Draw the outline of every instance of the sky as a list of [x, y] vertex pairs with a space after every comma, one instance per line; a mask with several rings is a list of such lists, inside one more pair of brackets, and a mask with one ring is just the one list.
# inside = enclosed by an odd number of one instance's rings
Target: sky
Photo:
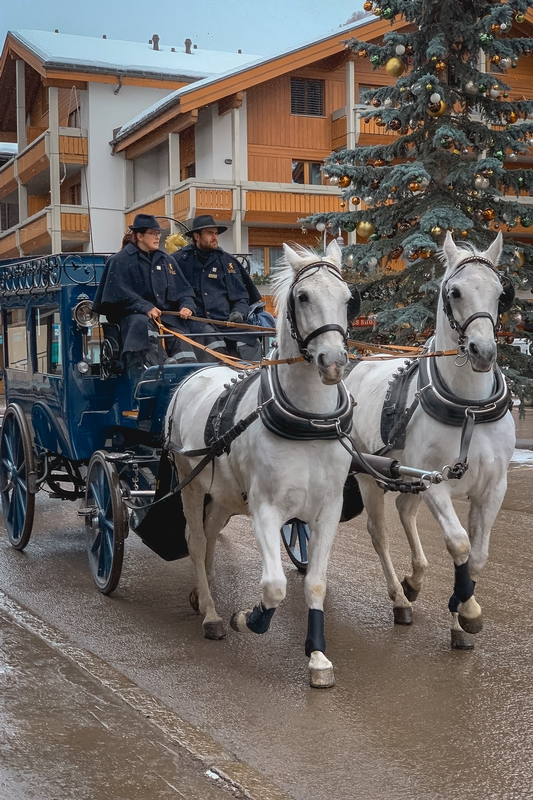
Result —
[[264, 55], [276, 53], [327, 34], [345, 23], [353, 12], [361, 9], [363, 0], [304, 0], [270, 0], [264, 3], [257, 0], [203, 0], [197, 3], [190, 0], [160, 0], [151, 4], [145, 0], [91, 0], [87, 3], [76, 0], [0, 0], [0, 35], [3, 43], [8, 30], [32, 29], [93, 36], [148, 42], [154, 33], [159, 34], [161, 43], [182, 46], [187, 37], [200, 48], [236, 52], [239, 48], [245, 53]]

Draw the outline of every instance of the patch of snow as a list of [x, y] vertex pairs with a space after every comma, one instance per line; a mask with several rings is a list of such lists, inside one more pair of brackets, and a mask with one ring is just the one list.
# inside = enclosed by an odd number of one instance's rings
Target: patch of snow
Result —
[[[259, 57], [259, 56], [218, 51], [197, 49], [187, 54], [184, 47], [160, 41], [158, 50], [154, 50], [151, 44], [66, 34], [58, 34], [47, 31], [19, 30], [11, 31], [12, 35], [40, 58], [44, 64], [69, 67], [82, 67], [117, 72], [140, 72], [147, 75], [186, 76], [193, 78], [201, 78], [233, 69]], [[171, 47], [175, 47], [175, 52], [171, 52]]]
[[518, 464], [529, 465], [533, 466], [533, 450], [525, 449], [515, 449], [510, 463]]
[[15, 156], [18, 151], [18, 147], [17, 143], [4, 142], [0, 142], [0, 155], [4, 155]]

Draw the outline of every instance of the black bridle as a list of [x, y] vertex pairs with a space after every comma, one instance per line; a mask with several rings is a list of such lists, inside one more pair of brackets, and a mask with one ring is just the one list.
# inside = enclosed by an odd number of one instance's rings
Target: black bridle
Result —
[[307, 348], [309, 343], [318, 336], [329, 331], [335, 331], [341, 333], [345, 345], [348, 337], [348, 328], [346, 330], [337, 324], [329, 324], [321, 326], [313, 331], [307, 336], [303, 338], [299, 330], [296, 318], [295, 299], [294, 290], [297, 285], [307, 274], [311, 270], [316, 271], [324, 266], [327, 270], [342, 282], [346, 283], [337, 268], [328, 262], [324, 261], [319, 261], [304, 267], [297, 273], [293, 280], [289, 291], [287, 307], [287, 317], [291, 330], [291, 334], [298, 346], [299, 350], [306, 362], [310, 363], [313, 357], [309, 352]]
[[[464, 259], [459, 263], [451, 276], [442, 284], [442, 292], [443, 308], [452, 329], [458, 333], [458, 348], [464, 350], [464, 344], [466, 340], [466, 331], [468, 327], [475, 319], [482, 318], [488, 318], [491, 322], [496, 339], [501, 324], [501, 315], [510, 308], [514, 299], [514, 289], [508, 279], [502, 280], [493, 263], [488, 259], [481, 256], [471, 255]], [[504, 288], [503, 294], [499, 302], [497, 318], [495, 321], [489, 312], [477, 312], [469, 316], [462, 324], [457, 321], [454, 316], [448, 291], [448, 282], [453, 278], [468, 264], [473, 262], [478, 263], [491, 269], [498, 277]]]

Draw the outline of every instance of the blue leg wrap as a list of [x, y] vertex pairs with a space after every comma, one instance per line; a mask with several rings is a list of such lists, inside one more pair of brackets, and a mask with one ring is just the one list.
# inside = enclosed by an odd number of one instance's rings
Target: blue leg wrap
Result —
[[272, 617], [276, 609], [275, 608], [267, 609], [264, 606], [262, 602], [261, 602], [254, 607], [254, 608], [247, 618], [246, 623], [247, 627], [253, 632], [257, 634], [263, 634], [268, 631]]
[[307, 638], [305, 644], [305, 653], [308, 658], [313, 651], [319, 651], [325, 654], [326, 648], [326, 643], [324, 635], [324, 614], [322, 610], [314, 609], [309, 609], [308, 614], [308, 625]]
[[474, 595], [475, 583], [469, 576], [468, 561], [464, 564], [459, 566], [455, 565], [455, 575], [454, 592], [449, 601], [448, 607], [451, 613], [457, 613], [459, 603], [464, 602]]

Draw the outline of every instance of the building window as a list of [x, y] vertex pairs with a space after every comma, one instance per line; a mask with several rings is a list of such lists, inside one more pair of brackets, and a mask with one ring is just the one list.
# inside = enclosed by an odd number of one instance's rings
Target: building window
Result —
[[69, 187], [69, 203], [72, 205], [82, 205], [81, 196], [81, 181]]
[[11, 369], [24, 371], [28, 371], [27, 331], [26, 330], [26, 314], [24, 309], [18, 309], [5, 310], [7, 354], [6, 366]]
[[185, 169], [187, 179], [194, 178], [196, 177], [196, 167], [195, 163], [190, 163], [192, 164], [187, 165]]
[[14, 203], [0, 203], [0, 230], [5, 231], [18, 224], [19, 220], [19, 211], [18, 204]]
[[250, 271], [252, 275], [275, 275], [279, 268], [278, 262], [283, 256], [284, 252], [282, 246], [253, 246], [248, 249], [251, 256], [250, 260], [251, 264]]
[[60, 321], [59, 306], [54, 307], [38, 307], [34, 309], [35, 352], [36, 356], [36, 372], [43, 374], [62, 375], [62, 360], [60, 334]]
[[321, 169], [323, 165], [322, 162], [315, 162], [293, 161], [292, 164], [292, 183], [299, 184], [322, 185], [323, 181]]
[[303, 78], [291, 78], [291, 114], [295, 115], [316, 116], [320, 117], [324, 115], [324, 81], [320, 80]]
[[80, 113], [79, 107], [69, 113], [68, 118], [68, 128], [81, 128]]

